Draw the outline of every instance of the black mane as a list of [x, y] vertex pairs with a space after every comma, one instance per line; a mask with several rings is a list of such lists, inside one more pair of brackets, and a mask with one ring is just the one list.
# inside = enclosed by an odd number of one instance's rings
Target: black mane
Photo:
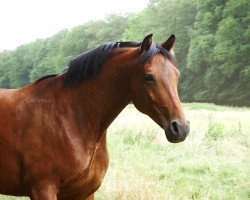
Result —
[[107, 44], [104, 44], [93, 50], [84, 53], [74, 58], [69, 62], [68, 67], [65, 71], [65, 75], [64, 84], [65, 86], [70, 85], [74, 85], [84, 80], [89, 79], [96, 75], [99, 71], [104, 62], [105, 62], [110, 50], [114, 48], [116, 43], [111, 43]]
[[59, 74], [48, 74], [50, 75], [46, 75], [36, 80], [35, 83], [38, 83], [46, 79], [55, 77]]
[[[98, 74], [101, 69], [103, 65], [110, 55], [111, 50], [115, 48], [123, 48], [136, 47], [140, 47], [141, 43], [131, 42], [113, 42], [111, 43], [103, 44], [93, 50], [84, 53], [72, 59], [69, 63], [67, 67], [64, 72], [65, 76], [63, 85], [66, 86], [78, 85], [83, 81], [91, 78]], [[161, 46], [153, 43], [148, 51], [141, 54], [138, 58], [138, 63], [145, 63], [152, 59], [155, 55], [160, 54], [171, 61], [175, 66], [175, 60], [171, 53], [170, 53], [165, 49]]]

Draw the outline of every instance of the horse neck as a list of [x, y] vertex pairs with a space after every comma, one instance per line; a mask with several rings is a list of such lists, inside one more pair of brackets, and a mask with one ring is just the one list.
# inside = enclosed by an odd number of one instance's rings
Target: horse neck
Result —
[[[75, 105], [78, 105], [78, 109], [77, 111], [82, 117], [83, 123], [87, 123], [87, 127], [93, 130], [89, 130], [89, 132], [93, 132], [102, 133], [106, 131], [106, 130], [113, 121], [126, 106], [131, 100], [130, 83], [130, 78], [133, 72], [134, 67], [132, 63], [131, 57], [131, 53], [128, 52], [113, 58], [104, 65], [102, 70], [97, 76], [92, 79], [85, 82], [83, 84], [73, 91], [75, 98]], [[87, 122], [83, 121], [87, 118]]]

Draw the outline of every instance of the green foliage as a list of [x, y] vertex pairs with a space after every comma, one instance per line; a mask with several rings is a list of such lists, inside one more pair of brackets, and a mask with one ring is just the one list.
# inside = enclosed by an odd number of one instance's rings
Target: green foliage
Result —
[[68, 32], [67, 30], [64, 30], [51, 37], [41, 41], [40, 45], [38, 46], [40, 47], [35, 53], [34, 58], [33, 56], [34, 65], [32, 69], [29, 74], [29, 78], [30, 82], [37, 80], [40, 77], [45, 75], [57, 73], [61, 72], [64, 67], [63, 63], [64, 59], [60, 59], [63, 61], [58, 62], [58, 58], [61, 58], [60, 53], [60, 48], [62, 41], [66, 36]]
[[250, 42], [250, 4], [248, 0], [220, 0], [216, 1], [212, 0], [150, 0], [147, 8], [140, 12], [132, 15], [122, 15], [112, 14], [107, 16], [105, 20], [91, 21], [68, 30], [63, 30], [51, 37], [46, 39], [36, 41], [19, 47], [14, 51], [3, 51], [0, 55], [0, 87], [5, 87], [7, 88], [24, 86], [42, 76], [53, 73], [60, 73], [66, 67], [69, 60], [73, 57], [83, 52], [94, 48], [104, 42], [124, 40], [125, 41], [142, 41], [146, 34], [154, 33], [154, 41], [161, 43], [165, 41], [170, 34], [174, 33], [177, 38], [177, 44], [175, 47], [175, 53], [179, 69], [181, 73], [179, 84], [179, 93], [182, 100], [189, 102], [195, 101], [202, 102], [211, 102], [219, 104], [224, 104], [246, 106], [250, 106]]
[[208, 129], [206, 133], [206, 139], [215, 141], [223, 138], [224, 131], [224, 127], [222, 123], [216, 122], [212, 120], [212, 116], [210, 116], [209, 119], [208, 125]]
[[0, 87], [9, 88], [14, 88], [23, 86], [34, 81], [40, 77], [48, 74], [59, 73], [66, 67], [69, 59], [81, 53], [94, 48], [101, 43], [105, 41], [111, 41], [120, 40], [127, 25], [128, 16], [114, 15], [115, 14], [107, 16], [106, 20], [92, 21], [76, 27], [70, 30], [62, 30], [53, 36], [46, 39], [36, 41], [19, 47], [14, 51], [3, 51], [0, 55]]
[[250, 18], [250, 5], [249, 1], [245, 0], [241, 0], [239, 1], [229, 1], [226, 5], [223, 11], [223, 18], [218, 25], [218, 28], [216, 34], [216, 39], [217, 43], [214, 50], [215, 54], [215, 59], [219, 64], [218, 68], [222, 71], [222, 74], [224, 78], [223, 86], [225, 86], [231, 89], [224, 91], [223, 96], [219, 95], [223, 99], [217, 99], [223, 102], [225, 95], [228, 99], [227, 100], [233, 104], [249, 105], [250, 93], [250, 84], [249, 80], [250, 74], [249, 68], [250, 62], [250, 46], [249, 42], [250, 38], [249, 30]]
[[215, 35], [217, 24], [221, 21], [222, 17], [222, 11], [226, 1], [220, 1], [208, 0], [206, 1], [196, 1], [197, 11], [196, 20], [193, 27], [190, 31], [191, 38], [188, 55], [187, 54], [188, 59], [187, 66], [189, 69], [187, 78], [183, 81], [189, 83], [186, 90], [190, 91], [192, 97], [191, 101], [210, 102], [215, 102], [217, 94], [219, 90], [219, 86], [221, 82], [220, 72], [217, 67], [217, 63], [214, 62], [214, 56], [213, 49], [216, 44]]
[[13, 58], [14, 62], [12, 66], [10, 66], [11, 68], [9, 75], [10, 83], [10, 87], [18, 87], [23, 86], [29, 83], [29, 74], [32, 69], [34, 65], [33, 58], [36, 51], [38, 47], [35, 43], [29, 43], [31, 44], [21, 46], [16, 49], [13, 55]]
[[11, 66], [15, 65], [14, 64], [14, 56], [12, 51], [5, 51], [0, 54], [0, 84], [1, 86], [6, 88], [10, 88], [10, 76]]

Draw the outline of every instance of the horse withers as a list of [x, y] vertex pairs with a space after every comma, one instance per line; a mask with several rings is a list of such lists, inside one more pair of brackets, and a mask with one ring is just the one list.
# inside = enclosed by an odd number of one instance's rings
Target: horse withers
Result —
[[139, 43], [131, 42], [116, 42], [104, 44], [93, 50], [86, 52], [71, 60], [68, 67], [62, 74], [46, 76], [29, 85], [19, 89], [0, 89], [0, 193], [5, 195], [28, 196], [33, 200], [71, 200], [94, 199], [94, 193], [99, 187], [107, 169], [109, 160], [106, 145], [106, 130], [122, 110], [132, 101], [138, 110], [152, 118], [164, 131], [169, 142], [177, 143], [185, 140], [189, 132], [189, 122], [185, 119], [178, 95], [177, 88], [179, 73], [171, 50], [175, 42], [175, 36], [171, 35], [161, 46], [152, 42], [152, 34], [144, 38], [143, 42]]

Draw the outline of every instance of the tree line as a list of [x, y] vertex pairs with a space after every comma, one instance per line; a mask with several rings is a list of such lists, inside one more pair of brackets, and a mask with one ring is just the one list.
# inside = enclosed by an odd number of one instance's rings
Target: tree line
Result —
[[107, 16], [105, 20], [101, 20], [91, 21], [73, 28], [71, 30], [65, 29], [46, 39], [39, 39], [33, 42], [20, 46], [13, 51], [6, 50], [0, 53], [0, 87], [9, 88], [15, 88], [23, 86], [47, 74], [61, 73], [71, 58], [83, 52], [94, 48], [103, 42], [114, 41], [141, 41], [146, 34], [154, 33], [154, 42], [161, 43], [173, 32], [177, 38], [175, 49], [176, 58], [181, 74], [179, 82], [179, 92], [181, 100], [187, 102], [212, 102], [218, 104], [244, 106], [250, 106], [250, 4], [249, 0], [150, 0], [147, 8], [141, 12], [134, 14], [122, 15], [114, 14]]

